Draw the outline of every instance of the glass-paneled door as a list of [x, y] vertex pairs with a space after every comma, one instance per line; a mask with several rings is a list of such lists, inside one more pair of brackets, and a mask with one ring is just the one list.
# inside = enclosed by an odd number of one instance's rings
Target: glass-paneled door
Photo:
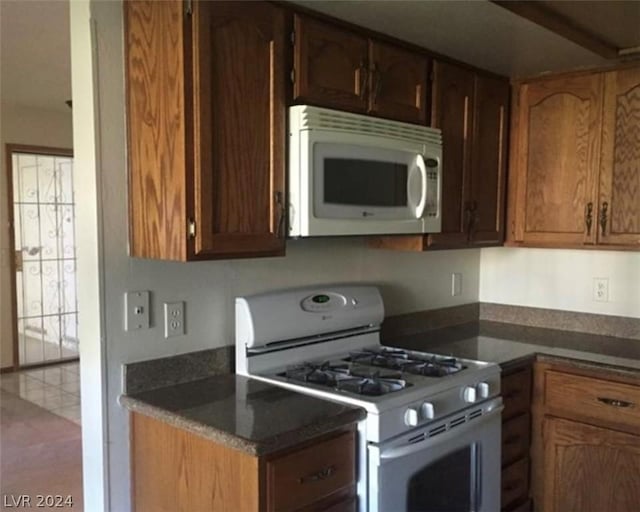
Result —
[[9, 148], [11, 159], [11, 170], [13, 202], [15, 293], [17, 343], [13, 346], [17, 353], [19, 366], [56, 362], [78, 356], [76, 256], [75, 229], [75, 203], [73, 181], [73, 160], [70, 152], [59, 150], [37, 152]]

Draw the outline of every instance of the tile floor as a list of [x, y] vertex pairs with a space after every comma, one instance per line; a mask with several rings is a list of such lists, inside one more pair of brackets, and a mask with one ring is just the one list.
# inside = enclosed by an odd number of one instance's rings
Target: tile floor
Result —
[[0, 388], [23, 399], [39, 406], [57, 415], [65, 418], [79, 425], [81, 425], [79, 363], [76, 362], [47, 367], [0, 375]]

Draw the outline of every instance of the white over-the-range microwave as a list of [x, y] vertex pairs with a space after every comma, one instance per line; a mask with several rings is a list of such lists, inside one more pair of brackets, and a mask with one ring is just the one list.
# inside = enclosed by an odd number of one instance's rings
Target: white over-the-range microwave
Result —
[[442, 140], [440, 130], [411, 124], [310, 106], [302, 105], [289, 108], [289, 237], [387, 234], [435, 233], [441, 230]]

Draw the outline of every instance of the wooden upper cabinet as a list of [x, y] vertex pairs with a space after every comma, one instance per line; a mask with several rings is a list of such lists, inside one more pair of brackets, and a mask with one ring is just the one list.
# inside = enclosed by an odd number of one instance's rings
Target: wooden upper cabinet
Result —
[[427, 124], [427, 98], [429, 61], [425, 56], [388, 44], [376, 41], [370, 41], [370, 76], [369, 113], [375, 115], [418, 124]]
[[196, 2], [194, 6], [194, 56], [195, 198], [196, 226], [195, 253], [196, 257], [229, 256], [277, 255], [284, 253], [285, 219], [285, 51], [286, 45], [285, 14], [283, 10], [266, 2]]
[[504, 204], [508, 126], [507, 120], [510, 95], [508, 80], [480, 75], [469, 69], [435, 60], [433, 67], [431, 126], [442, 129], [443, 149], [442, 193], [442, 217], [441, 232], [424, 236], [418, 235], [379, 237], [372, 239], [370, 245], [375, 247], [417, 251], [432, 249], [461, 248], [502, 245], [504, 238]]
[[474, 73], [458, 66], [440, 62], [434, 62], [434, 75], [432, 95], [432, 126], [442, 130], [443, 148], [442, 193], [442, 233], [429, 235], [429, 246], [458, 247], [467, 245], [470, 224], [469, 209], [471, 158], [471, 132], [473, 124]]
[[541, 79], [519, 85], [516, 93], [519, 97], [512, 121], [516, 134], [512, 143], [511, 176], [509, 194], [509, 241], [515, 244], [556, 247], [577, 247], [640, 248], [640, 68], [636, 64], [605, 72], [593, 72]]
[[131, 0], [125, 2], [127, 115], [129, 151], [130, 251], [132, 256], [178, 260], [280, 255], [284, 253], [285, 157], [285, 58], [286, 38], [284, 10], [266, 2], [194, 2], [192, 13], [186, 12], [182, 1], [147, 2]]
[[128, 1], [124, 3], [126, 30], [126, 84], [130, 219], [130, 252], [132, 256], [184, 260], [187, 256], [187, 185], [186, 106], [185, 47], [187, 43], [183, 22], [183, 6], [181, 1], [158, 2]]
[[294, 18], [295, 41], [294, 48], [294, 85], [293, 89], [294, 99], [297, 103], [308, 103], [326, 107], [364, 113], [368, 110], [367, 85], [369, 74], [367, 66], [368, 52], [368, 41], [365, 37], [306, 16], [296, 14]]
[[602, 135], [602, 152], [600, 172], [600, 187], [597, 222], [598, 244], [619, 244], [640, 247], [640, 67], [607, 72], [604, 76], [604, 101]]
[[504, 240], [504, 218], [506, 167], [508, 140], [508, 111], [510, 88], [507, 81], [476, 75], [474, 97], [472, 164], [470, 187], [470, 243], [477, 246], [502, 244]]
[[323, 107], [369, 114], [401, 121], [423, 124], [427, 121], [427, 99], [429, 59], [422, 54], [406, 50], [398, 46], [381, 42], [352, 31], [297, 13], [294, 17], [294, 42], [293, 99], [296, 104], [307, 103]]
[[516, 156], [512, 170], [516, 181], [514, 203], [514, 238], [519, 241], [537, 243], [542, 245], [595, 243], [597, 227], [596, 211], [598, 166], [600, 149], [600, 126], [602, 110], [601, 94], [602, 77], [599, 73], [573, 77], [531, 82], [520, 87], [518, 104]]

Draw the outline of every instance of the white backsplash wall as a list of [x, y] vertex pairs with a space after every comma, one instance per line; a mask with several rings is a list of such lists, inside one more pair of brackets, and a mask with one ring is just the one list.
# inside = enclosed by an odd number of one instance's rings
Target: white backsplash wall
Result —
[[[474, 302], [478, 300], [479, 250], [437, 252], [426, 254], [369, 249], [363, 239], [322, 239], [290, 241], [287, 245], [287, 257], [278, 258], [208, 262], [177, 263], [129, 258], [127, 254], [127, 194], [122, 13], [121, 2], [92, 2], [91, 7], [96, 24], [98, 73], [100, 84], [98, 94], [100, 147], [98, 164], [103, 210], [103, 230], [105, 355], [107, 360], [107, 409], [111, 510], [125, 512], [130, 509], [129, 492], [128, 421], [126, 411], [116, 403], [121, 390], [121, 368], [123, 363], [155, 358], [231, 344], [234, 339], [233, 300], [235, 296], [286, 287], [335, 282], [367, 282], [381, 284], [388, 315]], [[125, 332], [123, 326], [123, 298], [125, 291], [151, 290], [151, 330]], [[166, 301], [184, 301], [186, 305], [186, 336], [163, 339], [162, 304]], [[462, 294], [453, 298], [450, 292], [451, 272], [463, 273]]]
[[[486, 302], [632, 317], [640, 318], [640, 253], [625, 251], [571, 250], [517, 248], [489, 248], [481, 250], [480, 267], [480, 286], [479, 297], [481, 302]], [[608, 278], [608, 302], [594, 301], [594, 278]]]

